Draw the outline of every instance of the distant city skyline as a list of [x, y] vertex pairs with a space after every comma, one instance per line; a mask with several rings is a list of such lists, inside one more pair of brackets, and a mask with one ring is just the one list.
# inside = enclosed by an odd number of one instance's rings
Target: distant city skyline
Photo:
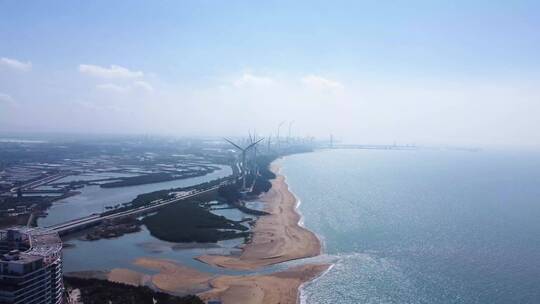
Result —
[[295, 121], [292, 131], [295, 136], [335, 137], [348, 142], [439, 144], [483, 146], [540, 147], [539, 59], [540, 41], [540, 3], [533, 1], [456, 1], [449, 3], [426, 1], [395, 1], [386, 3], [366, 1], [315, 2], [309, 1], [272, 1], [264, 3], [245, 1], [168, 1], [156, 3], [142, 1], [38, 2], [0, 1], [0, 132], [45, 132], [198, 135], [209, 136], [244, 135], [255, 127], [260, 134], [275, 133], [280, 121]]

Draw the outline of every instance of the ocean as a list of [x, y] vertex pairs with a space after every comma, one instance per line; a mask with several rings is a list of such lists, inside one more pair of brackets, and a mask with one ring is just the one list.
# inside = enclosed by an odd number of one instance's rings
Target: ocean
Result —
[[303, 216], [303, 224], [318, 235], [324, 242], [324, 259], [334, 261], [334, 266], [324, 275], [302, 288], [303, 303], [536, 303], [540, 303], [540, 153], [505, 151], [482, 151], [476, 152], [437, 150], [400, 151], [396, 150], [327, 150], [289, 156], [280, 161], [289, 186], [301, 202], [299, 209]]

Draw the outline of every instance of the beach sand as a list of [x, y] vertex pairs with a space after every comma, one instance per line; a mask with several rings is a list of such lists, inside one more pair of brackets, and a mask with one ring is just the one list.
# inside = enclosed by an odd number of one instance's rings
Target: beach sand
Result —
[[272, 164], [271, 169], [276, 175], [276, 179], [272, 180], [272, 188], [260, 198], [266, 205], [265, 210], [271, 214], [263, 216], [258, 219], [253, 229], [253, 236], [251, 242], [245, 245], [240, 256], [205, 255], [196, 258], [200, 261], [212, 265], [229, 269], [248, 270], [292, 260], [320, 255], [321, 245], [315, 234], [299, 225], [300, 217], [296, 210], [297, 202], [296, 198], [289, 190], [283, 175], [279, 174], [279, 166]]
[[298, 290], [302, 284], [315, 278], [327, 269], [330, 265], [303, 265], [282, 272], [278, 272], [266, 275], [234, 276], [221, 276], [211, 281], [212, 290], [198, 295], [204, 300], [218, 299], [225, 304], [294, 304], [298, 302], [299, 295]]
[[177, 294], [196, 293], [209, 287], [208, 282], [213, 276], [196, 270], [179, 264], [173, 261], [167, 260], [162, 260], [146, 258], [141, 258], [136, 260], [135, 265], [154, 270], [160, 273], [151, 276], [151, 284], [161, 290]]
[[193, 294], [210, 289], [210, 280], [214, 278], [213, 276], [179, 264], [174, 261], [163, 259], [143, 258], [139, 258], [134, 263], [134, 265], [158, 272], [155, 274], [145, 274], [127, 269], [117, 268], [110, 271], [107, 276], [108, 280], [136, 286], [141, 285], [151, 286], [156, 289], [173, 294]]
[[299, 266], [284, 271], [262, 275], [228, 276], [213, 276], [178, 264], [173, 261], [161, 259], [142, 258], [135, 261], [135, 265], [160, 272], [153, 275], [144, 274], [126, 269], [114, 269], [108, 273], [108, 280], [133, 285], [143, 285], [152, 286], [161, 291], [177, 295], [190, 294], [196, 294], [204, 300], [219, 300], [225, 304], [270, 304], [283, 303], [293, 304], [298, 302], [298, 289], [302, 284], [315, 278], [327, 269], [330, 265], [322, 264], [316, 265], [312, 264]]

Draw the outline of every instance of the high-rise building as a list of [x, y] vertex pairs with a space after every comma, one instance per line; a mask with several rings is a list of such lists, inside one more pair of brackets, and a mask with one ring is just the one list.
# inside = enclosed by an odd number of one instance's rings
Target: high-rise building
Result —
[[62, 272], [62, 241], [56, 232], [39, 228], [16, 227], [0, 231], [0, 303], [19, 304], [63, 304], [63, 294], [64, 290]]

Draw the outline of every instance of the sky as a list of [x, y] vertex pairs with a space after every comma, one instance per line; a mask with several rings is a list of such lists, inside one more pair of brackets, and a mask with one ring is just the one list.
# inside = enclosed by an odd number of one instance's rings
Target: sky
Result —
[[253, 130], [262, 135], [275, 134], [280, 122], [285, 121], [282, 133], [291, 122], [293, 136], [335, 137], [345, 142], [441, 145], [540, 147], [540, 2], [536, 1], [8, 1], [0, 0], [0, 132], [49, 132], [78, 133], [161, 134], [183, 136], [242, 136]]

